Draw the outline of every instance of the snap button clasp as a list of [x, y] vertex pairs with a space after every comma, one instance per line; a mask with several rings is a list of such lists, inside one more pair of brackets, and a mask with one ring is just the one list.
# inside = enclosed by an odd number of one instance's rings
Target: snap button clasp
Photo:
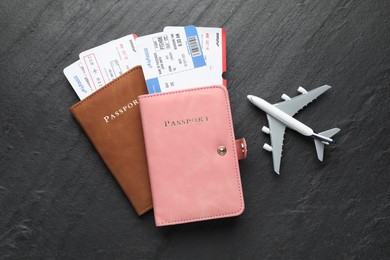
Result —
[[217, 148], [217, 152], [220, 156], [224, 156], [227, 152], [227, 150], [225, 146], [220, 146]]

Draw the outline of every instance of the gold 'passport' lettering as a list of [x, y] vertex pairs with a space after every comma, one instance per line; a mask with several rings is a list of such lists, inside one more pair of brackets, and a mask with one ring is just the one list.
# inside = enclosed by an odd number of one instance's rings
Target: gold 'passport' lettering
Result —
[[201, 117], [196, 117], [183, 119], [177, 120], [165, 120], [164, 123], [165, 127], [171, 127], [187, 125], [194, 123], [201, 123], [209, 121], [209, 120], [208, 116], [199, 116]]
[[110, 114], [103, 117], [103, 121], [104, 119], [105, 123], [107, 123], [115, 119], [119, 116], [123, 114], [134, 107], [135, 106], [139, 104], [137, 99], [136, 101], [136, 99], [123, 106], [117, 110]]

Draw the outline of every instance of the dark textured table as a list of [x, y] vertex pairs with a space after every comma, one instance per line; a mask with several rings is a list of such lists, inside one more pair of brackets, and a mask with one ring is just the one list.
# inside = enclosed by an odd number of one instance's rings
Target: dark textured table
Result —
[[[390, 37], [390, 1], [383, 0], [357, 1], [201, 1], [51, 1], [47, 0], [27, 1], [2, 0], [0, 4], [0, 99], [1, 120], [0, 125], [0, 258], [61, 258], [184, 259], [253, 259], [276, 258], [308, 259], [351, 258], [390, 258], [390, 252]], [[130, 33], [136, 33], [140, 36], [161, 31], [165, 25], [188, 25], [223, 27], [227, 29], [227, 79], [236, 136], [247, 138], [249, 150], [248, 158], [240, 163], [246, 209], [240, 217], [160, 228], [155, 227], [152, 212], [138, 218], [116, 182], [68, 110], [78, 99], [61, 70], [76, 60], [82, 51]], [[261, 132], [261, 127], [267, 124], [266, 115], [247, 101], [246, 94], [257, 95], [276, 103], [282, 93], [294, 96], [299, 85], [309, 90], [327, 83], [334, 87], [295, 117], [319, 131], [338, 126], [343, 130], [336, 136], [337, 144], [327, 147], [323, 164], [317, 160], [313, 142], [290, 130], [286, 131], [280, 177], [273, 173], [271, 154], [262, 149], [262, 144], [269, 141], [269, 137]]]

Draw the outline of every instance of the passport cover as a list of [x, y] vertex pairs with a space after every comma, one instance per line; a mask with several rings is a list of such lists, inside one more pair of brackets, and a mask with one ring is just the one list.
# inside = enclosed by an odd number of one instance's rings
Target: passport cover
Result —
[[138, 66], [125, 73], [70, 108], [70, 111], [83, 129], [110, 171], [117, 181], [132, 204], [138, 215], [141, 215], [152, 208], [152, 202], [142, 127], [138, 100], [138, 96], [147, 93], [147, 90], [142, 70], [140, 66]]
[[234, 135], [233, 126], [227, 90], [222, 86], [205, 87], [147, 95], [143, 95], [139, 97], [144, 134], [152, 193], [156, 226], [161, 226], [241, 215], [244, 209], [244, 203], [239, 169], [237, 152], [241, 153], [241, 149], [237, 149]]

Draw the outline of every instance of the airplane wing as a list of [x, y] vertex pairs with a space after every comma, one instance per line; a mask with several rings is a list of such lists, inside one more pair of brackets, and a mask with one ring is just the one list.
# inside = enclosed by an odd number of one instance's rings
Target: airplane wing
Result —
[[295, 115], [298, 111], [311, 102], [326, 91], [332, 87], [328, 85], [324, 85], [308, 92], [306, 94], [302, 94], [295, 97], [290, 100], [289, 100], [274, 104], [274, 106], [278, 108], [291, 116]]
[[270, 132], [272, 151], [274, 170], [277, 174], [280, 174], [280, 166], [282, 153], [282, 149], [284, 137], [285, 130], [286, 126], [282, 123], [273, 117], [267, 114], [267, 116]]

